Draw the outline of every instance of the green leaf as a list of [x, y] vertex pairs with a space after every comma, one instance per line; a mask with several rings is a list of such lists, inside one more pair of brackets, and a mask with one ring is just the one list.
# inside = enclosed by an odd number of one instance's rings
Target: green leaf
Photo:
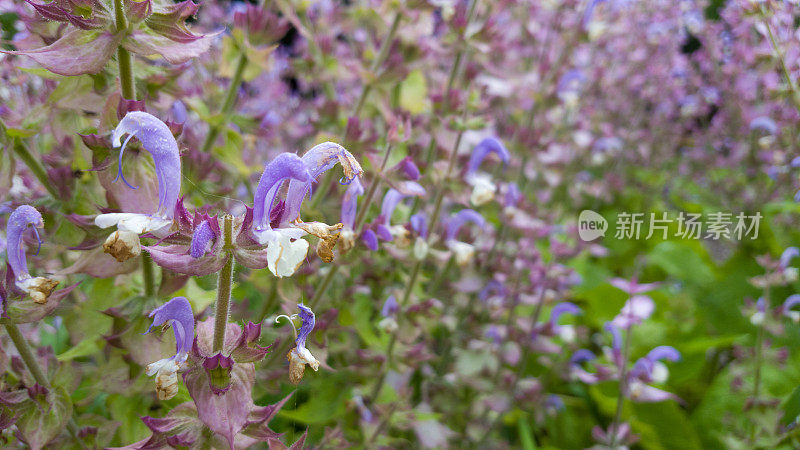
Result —
[[706, 285], [714, 282], [715, 278], [713, 270], [700, 255], [705, 253], [702, 248], [698, 243], [691, 244], [687, 242], [665, 241], [657, 245], [650, 253], [649, 258], [649, 262], [661, 268], [671, 276], [679, 280], [688, 282], [695, 285]]
[[86, 339], [82, 341], [75, 346], [57, 356], [57, 360], [62, 361], [66, 361], [91, 355], [99, 350], [98, 342], [98, 338], [93, 338], [89, 339]]
[[419, 69], [411, 72], [401, 84], [400, 89], [400, 100], [399, 98], [400, 107], [412, 114], [421, 114], [428, 111], [430, 108], [427, 89], [427, 83], [424, 75]]

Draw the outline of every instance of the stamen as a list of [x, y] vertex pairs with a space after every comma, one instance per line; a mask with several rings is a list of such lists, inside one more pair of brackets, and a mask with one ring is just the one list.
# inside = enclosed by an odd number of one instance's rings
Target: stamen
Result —
[[291, 316], [284, 315], [282, 314], [275, 317], [275, 323], [279, 323], [279, 319], [284, 318], [286, 318], [290, 323], [292, 327], [294, 332], [295, 340], [297, 340], [298, 334], [296, 326], [294, 323], [293, 319], [298, 317], [298, 315], [294, 314]]
[[116, 178], [112, 182], [116, 182], [121, 177], [124, 183], [130, 188], [135, 190], [138, 189], [138, 186], [134, 187], [125, 179], [122, 168], [123, 164], [123, 159], [124, 151], [128, 143], [134, 136], [133, 134], [130, 134], [126, 140], [123, 143], [120, 149], [118, 169], [118, 173]]
[[37, 248], [37, 250], [35, 254], [37, 256], [39, 255], [41, 246], [43, 242], [40, 237], [38, 231], [38, 230], [34, 225], [33, 229], [38, 243]]
[[346, 176], [342, 176], [339, 181], [340, 185], [348, 185], [352, 182], [353, 178], [349, 178]]

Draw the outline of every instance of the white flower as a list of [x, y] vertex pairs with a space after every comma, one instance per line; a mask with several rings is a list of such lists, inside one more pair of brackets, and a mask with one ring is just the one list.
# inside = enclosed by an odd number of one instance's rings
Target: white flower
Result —
[[101, 228], [107, 228], [115, 225], [119, 231], [131, 232], [140, 235], [146, 233], [151, 233], [159, 237], [166, 237], [173, 222], [172, 220], [146, 214], [134, 213], [110, 213], [98, 215], [95, 219], [95, 224]]
[[178, 391], [178, 382], [177, 373], [181, 366], [188, 356], [186, 353], [180, 353], [174, 357], [163, 359], [152, 363], [147, 366], [146, 371], [147, 376], [151, 376], [155, 375], [156, 388], [157, 394], [159, 400], [168, 400], [174, 397]]
[[473, 190], [470, 199], [471, 204], [475, 206], [479, 206], [492, 200], [497, 189], [496, 185], [492, 181], [491, 177], [487, 174], [479, 172], [469, 175], [466, 180], [469, 184], [473, 186]]

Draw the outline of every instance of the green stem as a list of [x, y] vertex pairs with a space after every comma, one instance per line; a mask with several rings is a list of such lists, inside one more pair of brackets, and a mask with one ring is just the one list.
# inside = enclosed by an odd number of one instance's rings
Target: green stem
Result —
[[787, 66], [786, 67], [785, 59], [777, 44], [777, 42], [772, 31], [772, 29], [766, 16], [766, 12], [762, 7], [762, 15], [764, 15], [764, 24], [767, 30], [770, 43], [772, 49], [775, 54], [775, 56], [778, 60], [783, 74], [787, 82], [792, 93], [792, 100], [796, 108], [800, 111], [800, 94], [794, 81], [791, 76]]
[[58, 199], [62, 198], [59, 190], [51, 183], [44, 167], [39, 160], [40, 159], [35, 158], [26, 145], [25, 145], [19, 137], [13, 139], [13, 149], [15, 154], [20, 158], [41, 184], [45, 187], [48, 192], [54, 199]]
[[261, 311], [258, 316], [259, 317], [258, 321], [262, 322], [272, 308], [277, 298], [278, 290], [278, 286], [279, 278], [274, 278], [268, 297], [263, 304]]
[[[120, 45], [117, 50], [117, 57], [118, 61], [121, 91], [123, 98], [130, 100], [136, 100], [135, 85], [135, 80], [133, 74], [133, 67], [131, 54], [124, 48]], [[128, 24], [126, 18], [122, 0], [114, 0], [115, 22], [117, 32], [127, 32]]]
[[610, 447], [615, 449], [617, 431], [620, 425], [624, 401], [627, 395], [628, 385], [627, 381], [628, 369], [628, 360], [632, 338], [632, 331], [629, 326], [625, 331], [625, 338], [622, 351], [622, 366], [620, 371], [619, 388], [620, 393], [616, 407], [615, 415], [610, 429], [611, 439]]
[[[763, 352], [764, 330], [764, 325], [759, 323], [756, 338], [756, 342], [754, 368], [754, 377], [752, 399], [753, 406], [759, 404], [761, 377], [761, 368], [763, 361]], [[750, 436], [750, 442], [755, 444], [757, 429], [757, 425], [753, 421]], [[764, 299], [765, 305], [769, 306], [769, 287], [766, 287], [764, 293]]]
[[15, 323], [5, 320], [4, 325], [8, 334], [18, 351], [23, 361], [37, 384], [42, 386], [49, 390], [52, 388], [44, 372], [35, 356], [31, 347]]
[[392, 143], [387, 143], [386, 147], [379, 171], [376, 175], [375, 178], [371, 184], [361, 208], [354, 224], [354, 231], [359, 232], [366, 218], [367, 213], [371, 205], [375, 195], [383, 177], [385, 168], [388, 162], [389, 157], [393, 148]]
[[[379, 393], [385, 381], [387, 372], [392, 363], [393, 357], [393, 351], [398, 335], [398, 331], [394, 331], [391, 335], [387, 348], [386, 354], [386, 358], [382, 372], [368, 397], [369, 401], [373, 401]], [[407, 283], [407, 287], [399, 304], [399, 308], [402, 312], [410, 297], [413, 286], [415, 286], [422, 266], [422, 260], [418, 260], [412, 270], [409, 281]], [[398, 314], [397, 318], [398, 320], [404, 315]]]
[[242, 50], [237, 61], [235, 71], [228, 87], [221, 111], [222, 119], [219, 123], [211, 126], [201, 147], [201, 151], [205, 153], [209, 152], [223, 128], [227, 126], [230, 115], [234, 108], [243, 79], [243, 74], [248, 62], [246, 53]]
[[[460, 45], [457, 51], [450, 71], [448, 75], [446, 89], [444, 93], [446, 96], [452, 90], [455, 84], [460, 67], [464, 54], [465, 45]], [[425, 153], [426, 155], [426, 168], [432, 163], [435, 152], [436, 144], [435, 139], [431, 138], [431, 139]], [[466, 30], [471, 22], [475, 12], [478, 0], [474, 0], [471, 5], [468, 14], [464, 30]], [[465, 39], [462, 33], [462, 41]]]
[[[16, 324], [4, 319], [3, 324], [10, 338], [14, 344], [22, 359], [26, 367], [34, 379], [36, 383], [50, 391], [52, 387], [46, 375], [40, 365], [32, 349], [27, 340], [22, 334]], [[78, 436], [79, 429], [73, 417], [67, 422], [67, 428], [72, 437], [80, 444], [81, 448], [85, 448], [85, 446]]]
[[145, 296], [150, 297], [154, 297], [156, 292], [155, 283], [154, 271], [152, 258], [150, 256], [148, 252], [142, 252], [141, 256], [142, 268], [142, 272], [144, 283], [144, 292]]
[[234, 263], [232, 251], [233, 247], [232, 242], [232, 226], [233, 218], [229, 215], [225, 215], [223, 219], [224, 223], [223, 227], [224, 245], [223, 251], [227, 254], [227, 261], [218, 276], [217, 297], [216, 301], [213, 344], [213, 352], [222, 352], [224, 342], [230, 305]]

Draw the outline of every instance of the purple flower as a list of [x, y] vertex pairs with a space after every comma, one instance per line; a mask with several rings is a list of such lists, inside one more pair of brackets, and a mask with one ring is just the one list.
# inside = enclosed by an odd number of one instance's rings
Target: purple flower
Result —
[[413, 215], [409, 218], [409, 222], [413, 230], [420, 236], [427, 239], [428, 231], [427, 215], [423, 212], [420, 212]]
[[411, 157], [407, 156], [396, 165], [394, 169], [400, 170], [405, 176], [408, 180], [417, 181], [420, 177], [420, 172], [417, 166]]
[[790, 264], [792, 259], [800, 256], [800, 249], [792, 246], [785, 249], [782, 253], [779, 260], [779, 267], [782, 269], [786, 269]]
[[184, 297], [175, 297], [168, 302], [152, 311], [149, 316], [153, 318], [153, 322], [145, 333], [149, 333], [154, 326], [158, 326], [168, 323], [173, 329], [176, 342], [176, 354], [171, 357], [154, 362], [147, 366], [146, 371], [147, 376], [156, 376], [156, 388], [159, 400], [167, 400], [175, 396], [178, 390], [177, 377], [177, 372], [185, 362], [192, 347], [194, 339], [194, 318], [189, 301]]
[[623, 329], [627, 329], [634, 325], [640, 324], [644, 320], [650, 317], [654, 310], [654, 302], [650, 297], [643, 295], [634, 295], [627, 300], [619, 314], [614, 318], [613, 323], [616, 327]]
[[13, 273], [15, 286], [31, 296], [35, 303], [45, 304], [59, 282], [43, 277], [31, 277], [27, 268], [27, 260], [22, 238], [24, 232], [29, 225], [33, 225], [33, 229], [40, 248], [42, 242], [37, 228], [44, 228], [43, 218], [40, 213], [30, 205], [21, 205], [12, 212], [8, 220], [6, 232], [6, 248], [9, 265]]
[[446, 237], [447, 240], [455, 240], [462, 226], [469, 222], [476, 224], [479, 228], [483, 229], [486, 224], [485, 219], [477, 211], [470, 209], [463, 209], [451, 217], [447, 224]]
[[672, 399], [676, 400], [678, 399], [675, 395], [660, 389], [647, 385], [647, 383], [664, 383], [668, 377], [668, 369], [660, 360], [666, 360], [674, 362], [680, 360], [680, 353], [672, 347], [668, 346], [660, 346], [653, 349], [644, 357], [639, 359], [634, 365], [628, 375], [628, 381], [629, 385], [628, 392], [631, 399], [640, 402], [658, 402]]
[[299, 314], [302, 324], [298, 332], [295, 340], [296, 346], [291, 350], [287, 356], [290, 364], [290, 381], [295, 384], [298, 384], [302, 378], [306, 364], [310, 366], [316, 372], [319, 367], [319, 362], [306, 347], [306, 341], [308, 336], [313, 330], [315, 323], [315, 315], [311, 309], [302, 304], [298, 304]]
[[572, 326], [568, 325], [559, 325], [558, 322], [559, 318], [564, 314], [581, 315], [581, 308], [570, 302], [563, 302], [554, 306], [551, 312], [550, 320], [548, 325], [553, 334], [557, 334], [566, 341], [572, 341], [575, 337], [575, 332]]
[[337, 163], [341, 164], [344, 175], [340, 180], [340, 184], [348, 184], [363, 174], [363, 170], [358, 162], [349, 151], [337, 144], [330, 142], [324, 142], [308, 150], [301, 158], [311, 177], [305, 180], [295, 179], [290, 181], [286, 199], [286, 208], [280, 223], [287, 223], [293, 221], [299, 217], [300, 209], [303, 201], [311, 191], [312, 185], [321, 174], [334, 167]]
[[342, 201], [340, 221], [344, 225], [345, 229], [354, 230], [357, 209], [358, 197], [364, 194], [364, 189], [358, 178], [354, 178], [351, 182], [344, 194]]
[[[199, 258], [205, 255], [211, 246], [212, 240], [219, 237], [219, 234], [214, 231], [208, 220], [204, 220], [194, 231], [190, 247], [190, 255], [194, 258]], [[215, 222], [218, 227], [218, 223], [215, 219]]]
[[609, 282], [611, 285], [627, 293], [631, 296], [653, 290], [659, 288], [659, 283], [639, 284], [635, 278], [629, 281], [621, 278], [612, 278]]
[[405, 199], [412, 196], [420, 197], [425, 195], [426, 191], [422, 186], [415, 182], [411, 181], [399, 183], [396, 188], [389, 189], [384, 196], [381, 207], [381, 213], [378, 219], [375, 232], [381, 240], [391, 241], [396, 237], [405, 238], [407, 231], [402, 225], [394, 226], [391, 225], [391, 218], [398, 205]]
[[31, 278], [28, 271], [27, 266], [26, 254], [23, 246], [22, 237], [23, 233], [29, 225], [33, 225], [33, 229], [40, 247], [42, 242], [38, 232], [37, 228], [44, 228], [44, 223], [41, 215], [34, 207], [27, 205], [23, 205], [16, 208], [11, 214], [8, 220], [6, 233], [7, 241], [6, 245], [8, 256], [8, 261], [15, 276], [17, 282]]
[[273, 229], [271, 225], [271, 213], [275, 199], [280, 188], [286, 180], [302, 182], [310, 181], [311, 175], [306, 165], [297, 155], [289, 153], [281, 153], [266, 166], [259, 181], [254, 197], [253, 221], [252, 232], [256, 240], [262, 245], [268, 245], [268, 268], [278, 277], [288, 276], [292, 275], [298, 266], [306, 257], [309, 246], [308, 242], [300, 238], [307, 233], [298, 227], [286, 227]]
[[774, 121], [770, 118], [765, 116], [761, 116], [754, 119], [750, 122], [749, 127], [751, 131], [758, 132], [762, 133], [766, 135], [774, 135], [778, 133], [778, 128]]
[[505, 165], [509, 162], [510, 158], [509, 152], [499, 140], [490, 137], [484, 139], [474, 148], [469, 161], [465, 179], [473, 188], [470, 199], [471, 205], [478, 206], [493, 200], [497, 187], [493, 181], [491, 176], [478, 170], [485, 158], [491, 153], [495, 153]]
[[800, 304], [800, 294], [794, 294], [787, 297], [780, 309], [780, 312], [785, 316], [790, 318], [795, 322], [800, 322], [800, 311], [794, 311], [790, 309]]
[[498, 139], [491, 137], [483, 139], [473, 150], [468, 165], [467, 175], [471, 175], [477, 172], [484, 159], [491, 153], [496, 154], [500, 159], [504, 165], [508, 163], [510, 159], [510, 153]]
[[390, 295], [386, 300], [381, 310], [381, 316], [386, 317], [394, 316], [399, 310], [399, 306], [394, 295]]
[[447, 224], [446, 237], [446, 244], [453, 253], [456, 262], [460, 265], [465, 265], [473, 259], [475, 249], [473, 245], [465, 242], [458, 241], [456, 238], [461, 227], [468, 222], [472, 222], [482, 229], [486, 226], [485, 219], [478, 213], [471, 209], [463, 209], [451, 217]]
[[[120, 147], [119, 166], [117, 179], [121, 178], [130, 187], [134, 189], [124, 178], [122, 165], [124, 151], [129, 141], [135, 136], [145, 149], [152, 155], [158, 180], [159, 200], [155, 212], [151, 214], [124, 213], [99, 214], [95, 219], [95, 224], [101, 228], [105, 228], [116, 225], [119, 230], [140, 234], [151, 232], [160, 236], [165, 235], [171, 225], [181, 186], [181, 162], [177, 143], [168, 126], [156, 117], [141, 111], [130, 111], [120, 122], [112, 134], [112, 142], [115, 147]], [[127, 133], [128, 137], [123, 143], [120, 138]]]

